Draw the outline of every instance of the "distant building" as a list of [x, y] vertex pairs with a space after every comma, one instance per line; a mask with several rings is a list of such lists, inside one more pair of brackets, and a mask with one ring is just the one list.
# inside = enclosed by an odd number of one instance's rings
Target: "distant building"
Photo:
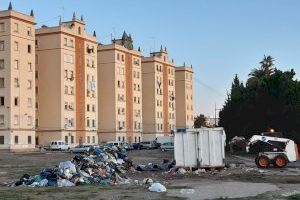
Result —
[[59, 26], [50, 27], [44, 26], [36, 30], [36, 51], [37, 113], [37, 129], [38, 143], [44, 145], [54, 140], [62, 140], [73, 146], [80, 143], [94, 144], [98, 144], [97, 127], [98, 123], [97, 118], [98, 107], [97, 102], [97, 45], [95, 33], [91, 36], [86, 32], [85, 23], [82, 18], [77, 20], [74, 12], [72, 20], [65, 22], [59, 22]]
[[142, 57], [142, 72], [143, 94], [143, 140], [152, 140], [159, 136], [169, 135], [172, 131], [176, 129], [176, 125], [175, 98], [176, 98], [175, 91], [175, 64], [169, 60], [168, 54], [166, 49], [161, 48], [159, 52], [152, 52], [149, 57]]
[[208, 127], [212, 127], [219, 126], [219, 118], [210, 117], [206, 117], [206, 124]]
[[142, 126], [142, 83], [141, 60], [141, 52], [133, 49], [133, 42], [131, 36], [124, 32], [122, 38], [113, 40], [112, 44], [104, 45], [98, 45], [98, 76], [99, 80], [98, 84], [99, 98], [98, 97], [99, 104], [99, 136], [101, 142], [118, 140], [119, 141], [125, 141], [130, 143], [135, 142], [140, 142], [142, 139], [143, 124]]
[[30, 15], [23, 14], [12, 10], [12, 6], [10, 3], [8, 10], [0, 11], [0, 150], [6, 150], [15, 151], [33, 149], [35, 148], [35, 80], [34, 76], [35, 68], [35, 19], [32, 10]]
[[194, 92], [193, 75], [193, 71], [192, 67], [189, 67], [185, 65], [181, 67], [177, 67], [175, 72], [176, 78], [175, 84], [176, 86], [176, 127], [179, 128], [193, 128], [194, 126]]

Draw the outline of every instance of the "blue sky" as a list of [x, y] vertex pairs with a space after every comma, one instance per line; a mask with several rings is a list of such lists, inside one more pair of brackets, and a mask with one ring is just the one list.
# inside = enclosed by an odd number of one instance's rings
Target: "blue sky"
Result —
[[[140, 46], [146, 57], [150, 50], [159, 49], [160, 45], [167, 46], [170, 56], [179, 65], [185, 63], [192, 64], [195, 72], [195, 103], [196, 112], [210, 115], [214, 115], [214, 103], [218, 107], [222, 107], [233, 78], [236, 73], [244, 82], [252, 68], [257, 67], [264, 54], [273, 56], [277, 67], [283, 70], [294, 68], [299, 80], [300, 74], [300, 1], [296, 0], [105, 0], [12, 0], [14, 9], [28, 14], [33, 8], [38, 25], [57, 25], [60, 14], [66, 20], [71, 19], [73, 11], [76, 11], [78, 17], [83, 14], [89, 32], [96, 30], [99, 42], [108, 43], [112, 35], [119, 38], [124, 30], [132, 34], [136, 48]], [[7, 9], [9, 0], [1, 0], [0, 9]]]

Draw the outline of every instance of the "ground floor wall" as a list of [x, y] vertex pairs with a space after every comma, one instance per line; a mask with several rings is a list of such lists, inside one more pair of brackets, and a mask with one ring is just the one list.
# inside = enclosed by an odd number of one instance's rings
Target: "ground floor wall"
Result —
[[[70, 147], [72, 147], [78, 145], [78, 143], [76, 140], [76, 136], [77, 132], [75, 131], [37, 131], [37, 137], [38, 145], [43, 145], [41, 146], [49, 145], [50, 142], [55, 141], [64, 141], [70, 145]], [[97, 131], [86, 131], [86, 136], [85, 141], [87, 141], [83, 144], [98, 144], [98, 136]]]
[[160, 133], [143, 133], [143, 141], [154, 141], [157, 137], [161, 137], [166, 135], [162, 132]]
[[0, 130], [0, 151], [31, 151], [35, 149], [35, 131], [33, 130]]
[[141, 132], [134, 132], [132, 135], [133, 138], [128, 137], [128, 133], [127, 135], [126, 132], [98, 132], [99, 142], [101, 144], [105, 143], [109, 141], [122, 141], [130, 143], [135, 143], [143, 141], [142, 134]]

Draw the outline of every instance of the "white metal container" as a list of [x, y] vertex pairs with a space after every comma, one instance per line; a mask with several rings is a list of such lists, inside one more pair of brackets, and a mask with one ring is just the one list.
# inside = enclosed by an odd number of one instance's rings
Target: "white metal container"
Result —
[[176, 166], [181, 167], [196, 167], [200, 168], [211, 167], [225, 167], [225, 148], [226, 136], [225, 132], [223, 128], [201, 128], [199, 129], [183, 129], [179, 130], [175, 133], [174, 144], [174, 151], [176, 163]]

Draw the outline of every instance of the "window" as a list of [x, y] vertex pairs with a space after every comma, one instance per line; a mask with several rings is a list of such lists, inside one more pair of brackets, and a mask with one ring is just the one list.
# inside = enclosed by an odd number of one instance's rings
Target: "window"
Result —
[[35, 79], [38, 79], [38, 71], [35, 71]]
[[95, 112], [95, 105], [92, 105], [92, 111]]
[[90, 106], [91, 105], [87, 104], [87, 112], [91, 111], [90, 110]]
[[0, 144], [4, 144], [4, 136], [0, 136]]
[[4, 78], [0, 78], [0, 88], [4, 88]]
[[36, 48], [38, 45], [38, 40], [36, 38], [35, 42]]
[[28, 80], [27, 85], [28, 83], [27, 87], [28, 85], [28, 89], [32, 89], [32, 81], [30, 80]]
[[0, 106], [4, 106], [5, 102], [4, 101], [4, 96], [1, 96], [0, 99]]
[[74, 92], [74, 87], [72, 85], [70, 88], [70, 94], [72, 94], [73, 96]]
[[72, 63], [73, 65], [74, 61], [74, 56], [72, 55], [70, 55], [70, 63]]
[[20, 98], [16, 97], [14, 99], [14, 105], [17, 106], [19, 105], [19, 99]]
[[70, 79], [71, 81], [74, 80], [74, 72], [72, 71], [70, 71]]
[[14, 32], [18, 32], [19, 30], [19, 28], [18, 23], [14, 23]]
[[29, 45], [27, 46], [28, 50], [28, 53], [31, 53], [31, 45]]
[[28, 27], [27, 30], [27, 34], [28, 36], [32, 36], [32, 31], [31, 27]]
[[91, 120], [87, 119], [87, 127], [90, 127], [90, 121]]
[[4, 42], [5, 41], [0, 41], [0, 51], [4, 51], [5, 50], [4, 45], [5, 47]]
[[19, 79], [18, 78], [14, 78], [14, 85], [17, 89], [19, 86]]
[[30, 126], [32, 125], [32, 116], [28, 116], [27, 121], [27, 125]]
[[4, 69], [5, 68], [4, 59], [0, 59], [0, 69]]
[[14, 125], [18, 125], [19, 123], [19, 116], [18, 115], [14, 115]]
[[64, 62], [67, 62], [67, 54], [64, 54]]
[[92, 142], [95, 143], [95, 136], [92, 136]]
[[14, 60], [14, 69], [18, 70], [19, 68], [19, 61], [18, 60]]
[[28, 72], [32, 72], [32, 63], [30, 61], [28, 64]]
[[90, 136], [87, 136], [87, 143], [90, 143]]
[[28, 107], [31, 108], [32, 106], [32, 98], [28, 98]]
[[96, 127], [96, 125], [95, 120], [92, 120], [92, 127]]
[[67, 38], [64, 38], [64, 46], [67, 46]]
[[14, 50], [17, 51], [19, 50], [19, 44], [16, 40], [14, 43]]
[[71, 136], [71, 144], [75, 143], [74, 142], [74, 136]]
[[124, 61], [124, 55], [122, 53], [121, 59], [122, 57], [122, 61]]
[[29, 144], [33, 143], [31, 142], [32, 140], [31, 141], [31, 136], [28, 136], [28, 144]]
[[74, 47], [74, 42], [71, 38], [70, 43], [70, 47]]
[[117, 53], [117, 60], [120, 60], [120, 55], [121, 54]]
[[4, 125], [4, 115], [2, 115], [4, 114], [0, 115], [0, 125]]
[[5, 32], [5, 23], [0, 23], [0, 32]]
[[14, 137], [15, 143], [16, 144], [18, 144], [18, 136], [16, 136]]
[[67, 136], [65, 136], [65, 143], [67, 144], [69, 141], [69, 137]]
[[81, 35], [81, 27], [78, 27], [78, 34]]

